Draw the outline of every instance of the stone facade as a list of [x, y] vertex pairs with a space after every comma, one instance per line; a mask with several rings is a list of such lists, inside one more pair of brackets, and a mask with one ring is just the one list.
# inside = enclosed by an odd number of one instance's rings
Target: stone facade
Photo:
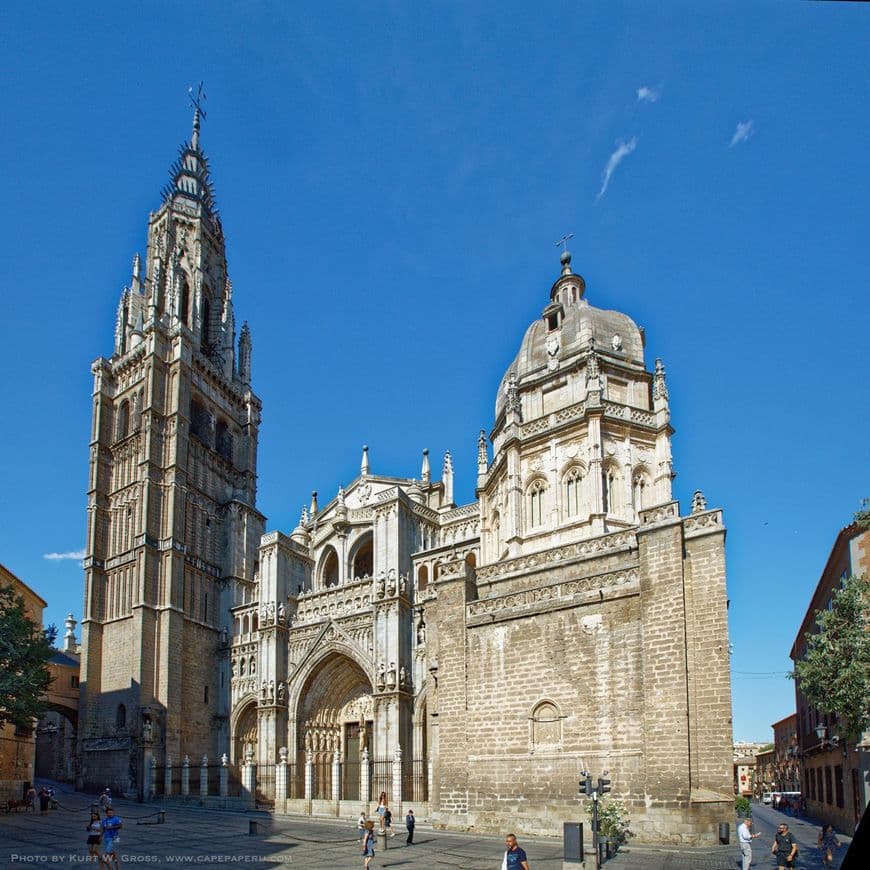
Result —
[[255, 561], [264, 518], [255, 510], [257, 441], [261, 404], [250, 388], [251, 338], [245, 325], [236, 346], [231, 283], [228, 279], [222, 226], [213, 200], [207, 160], [199, 145], [199, 118], [197, 114], [191, 143], [183, 145], [160, 209], [149, 218], [145, 265], [136, 254], [130, 284], [120, 295], [113, 357], [95, 361], [81, 674], [80, 785], [94, 787], [111, 786], [120, 793], [143, 796], [149, 767], [187, 753], [215, 757], [229, 741], [229, 679], [227, 651], [227, 614], [233, 605], [254, 597]]
[[[190, 250], [207, 228], [213, 241], [218, 226], [177, 175], [149, 230], [149, 275], [124, 292], [115, 356], [96, 365], [94, 458], [85, 637], [90, 734], [130, 739], [129, 756], [140, 767], [147, 756], [224, 752], [254, 795], [281, 810], [352, 814], [385, 791], [397, 818], [406, 805], [438, 827], [559, 833], [562, 821], [580, 817], [579, 771], [609, 772], [639, 837], [650, 841], [717, 842], [716, 824], [732, 815], [730, 695], [723, 517], [697, 493], [687, 516], [673, 499], [669, 400], [664, 365], [645, 366], [643, 333], [626, 315], [591, 307], [567, 252], [541, 317], [531, 325], [498, 390], [493, 428], [478, 437], [477, 501], [455, 504], [453, 460], [446, 454], [436, 481], [425, 450], [418, 480], [373, 473], [365, 447], [358, 476], [321, 505], [315, 492], [293, 531], [263, 534], [253, 492], [258, 403], [250, 390], [250, 343], [233, 364], [229, 322], [213, 353], [198, 340], [208, 268]], [[206, 559], [190, 517], [191, 481], [217, 477], [212, 443], [188, 432], [197, 422], [194, 400], [232, 425], [241, 458], [239, 494], [221, 499], [200, 482], [195, 492], [206, 515], [223, 523], [223, 549]], [[134, 478], [114, 482], [128, 455], [116, 438], [118, 406], [144, 381], [149, 390], [137, 410], [159, 438], [160, 452], [134, 437]], [[156, 477], [164, 508], [137, 502], [133, 515], [140, 518], [121, 551], [108, 545], [113, 516]], [[109, 570], [131, 570], [133, 611], [117, 612], [103, 594]], [[215, 608], [205, 620], [178, 590], [190, 571], [206, 576]], [[112, 709], [124, 697], [135, 709], [132, 725], [112, 731]], [[195, 134], [179, 165], [205, 166]], [[114, 645], [139, 664], [133, 671], [108, 662]], [[201, 684], [223, 673], [210, 706], [202, 704]], [[185, 280], [193, 290], [189, 328], [180, 314]], [[175, 221], [193, 224], [179, 243]]]

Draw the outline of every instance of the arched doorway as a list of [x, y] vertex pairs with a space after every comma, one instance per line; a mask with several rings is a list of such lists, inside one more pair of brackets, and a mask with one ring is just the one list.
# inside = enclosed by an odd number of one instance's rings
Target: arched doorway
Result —
[[296, 716], [297, 754], [297, 769], [302, 769], [309, 752], [314, 763], [314, 798], [330, 800], [332, 787], [332, 764], [336, 750], [341, 753], [343, 780], [341, 788], [342, 799], [355, 800], [359, 798], [361, 761], [363, 749], [371, 746], [373, 719], [372, 688], [370, 680], [361, 666], [344, 654], [333, 652], [321, 661], [306, 680], [300, 693]]
[[232, 753], [231, 761], [239, 769], [244, 762], [246, 753], [250, 750], [254, 753], [255, 759], [258, 739], [258, 728], [257, 705], [255, 700], [250, 700], [243, 709], [238, 718], [233, 732]]
[[52, 704], [40, 718], [35, 729], [35, 755], [34, 772], [36, 777], [63, 782], [76, 782], [76, 751], [78, 714], [76, 710]]

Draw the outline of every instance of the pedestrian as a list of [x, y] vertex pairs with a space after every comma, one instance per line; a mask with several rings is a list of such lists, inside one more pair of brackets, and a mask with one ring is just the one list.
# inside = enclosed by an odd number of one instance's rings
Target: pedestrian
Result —
[[829, 824], [824, 824], [818, 837], [818, 844], [819, 848], [822, 853], [822, 864], [829, 867], [833, 865], [833, 858], [835, 849], [839, 848], [840, 843], [834, 831], [833, 826]]
[[387, 796], [385, 791], [380, 793], [378, 806], [376, 811], [380, 818], [380, 830], [384, 832], [385, 823], [384, 818], [387, 807]]
[[363, 842], [365, 835], [367, 818], [365, 812], [361, 810], [358, 820], [357, 824], [358, 838], [361, 844]]
[[104, 810], [112, 804], [111, 792], [108, 785], [101, 794], [99, 800], [100, 809]]
[[95, 809], [91, 809], [90, 820], [86, 826], [88, 851], [88, 863], [99, 863], [100, 859], [100, 844], [102, 840], [102, 825], [99, 812]]
[[35, 811], [35, 804], [37, 796], [37, 792], [31, 783], [25, 795], [25, 812], [31, 810]]
[[375, 837], [373, 820], [367, 820], [366, 825], [365, 832], [363, 840], [362, 851], [364, 858], [364, 869], [368, 870], [375, 853], [374, 847]]
[[413, 810], [409, 809], [407, 813], [405, 821], [408, 834], [406, 841], [406, 845], [414, 845], [413, 840], [415, 825], [415, 818]]
[[752, 859], [751, 841], [759, 837], [759, 833], [753, 834], [751, 830], [753, 822], [751, 818], [747, 818], [738, 826], [737, 833], [742, 856], [742, 870], [749, 870]]
[[392, 830], [392, 814], [391, 810], [387, 807], [385, 807], [384, 816], [383, 814], [384, 826], [385, 830], [391, 838], [396, 835]]
[[505, 841], [506, 849], [502, 864], [502, 870], [529, 870], [529, 865], [526, 852], [518, 845], [516, 836], [511, 833], [506, 836]]
[[777, 856], [777, 867], [793, 868], [798, 849], [794, 836], [789, 831], [789, 825], [781, 823], [778, 827], [771, 852]]
[[123, 824], [121, 819], [115, 813], [111, 806], [107, 806], [105, 810], [106, 817], [102, 823], [104, 850], [102, 858], [105, 865], [109, 868], [113, 867], [117, 870], [120, 870], [120, 862], [116, 850], [117, 843], [119, 839], [120, 830]]
[[47, 787], [43, 786], [39, 792], [40, 815], [44, 816], [48, 814], [50, 796]]

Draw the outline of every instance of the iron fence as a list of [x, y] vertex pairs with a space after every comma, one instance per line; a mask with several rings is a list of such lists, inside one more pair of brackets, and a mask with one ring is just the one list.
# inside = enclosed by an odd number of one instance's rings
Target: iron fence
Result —
[[314, 762], [313, 767], [313, 791], [312, 795], [313, 799], [322, 800], [331, 800], [332, 796], [332, 762], [328, 760]]
[[276, 771], [276, 766], [273, 762], [272, 764], [258, 764], [256, 767], [256, 777], [255, 800], [256, 806], [267, 806], [274, 807], [275, 799]]
[[428, 763], [426, 758], [421, 759], [410, 759], [403, 763], [403, 802], [412, 801], [418, 803], [428, 802]]
[[382, 760], [376, 759], [370, 761], [370, 793], [369, 800], [377, 802], [381, 793], [386, 792], [389, 801], [390, 796], [392, 793], [392, 773], [393, 761], [390, 759]]

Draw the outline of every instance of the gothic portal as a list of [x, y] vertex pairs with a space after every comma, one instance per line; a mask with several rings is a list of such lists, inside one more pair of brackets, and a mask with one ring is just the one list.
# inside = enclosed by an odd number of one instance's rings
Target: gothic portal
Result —
[[559, 274], [497, 390], [492, 429], [478, 435], [477, 501], [456, 505], [450, 453], [434, 480], [426, 450], [417, 480], [373, 473], [364, 447], [358, 477], [321, 505], [315, 493], [294, 530], [267, 532], [254, 503], [260, 402], [251, 390], [251, 339], [246, 326], [236, 343], [230, 282], [197, 117], [159, 209], [150, 219], [145, 267], [136, 258], [131, 286], [121, 295], [114, 354], [95, 363], [81, 739], [83, 780], [151, 797], [145, 772], [184, 756], [222, 758], [234, 769], [256, 770], [258, 797], [281, 811], [350, 816], [386, 791], [397, 814], [407, 805], [436, 826], [559, 833], [563, 821], [580, 818], [579, 772], [608, 772], [642, 840], [716, 843], [718, 823], [732, 816], [730, 694], [722, 513], [696, 493], [687, 516], [672, 497], [671, 424], [665, 370], [660, 360], [647, 368], [644, 334], [627, 315], [593, 307], [566, 251]]

